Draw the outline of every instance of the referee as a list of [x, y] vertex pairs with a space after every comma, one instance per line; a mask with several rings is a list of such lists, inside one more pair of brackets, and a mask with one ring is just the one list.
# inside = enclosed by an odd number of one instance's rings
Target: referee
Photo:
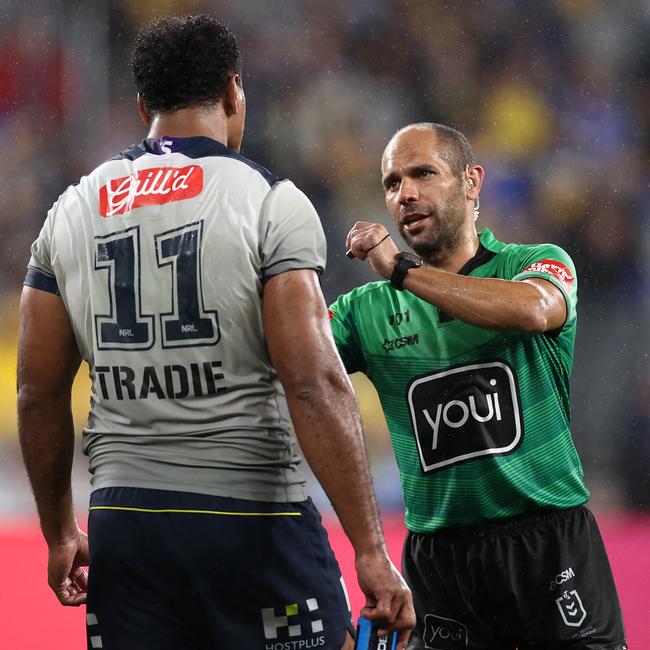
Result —
[[552, 244], [524, 245], [500, 242], [487, 227], [477, 234], [478, 199], [485, 174], [462, 133], [442, 124], [420, 123], [400, 129], [385, 148], [381, 167], [386, 204], [404, 241], [415, 252], [400, 252], [381, 224], [357, 221], [347, 237], [350, 254], [367, 262], [382, 279], [342, 295], [330, 309], [335, 340], [348, 372], [363, 371], [377, 388], [389, 428], [403, 486], [408, 534], [404, 547], [403, 573], [413, 592], [417, 623], [408, 648], [493, 650], [578, 648], [622, 650], [626, 647], [621, 611], [609, 563], [594, 517], [585, 506], [588, 494], [570, 430], [569, 384], [576, 330], [577, 279], [572, 259], [560, 248]]

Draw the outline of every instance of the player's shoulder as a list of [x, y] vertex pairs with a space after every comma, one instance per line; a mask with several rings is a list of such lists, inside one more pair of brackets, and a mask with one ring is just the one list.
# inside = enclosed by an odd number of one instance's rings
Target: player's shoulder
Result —
[[110, 181], [112, 191], [124, 185], [131, 193], [156, 194], [176, 193], [203, 184], [205, 175], [218, 167], [223, 173], [223, 163], [227, 162], [231, 171], [241, 178], [242, 184], [252, 189], [256, 187], [265, 192], [288, 179], [274, 174], [261, 164], [249, 159], [219, 142], [203, 135], [183, 138], [146, 138], [140, 142], [129, 146], [110, 158], [103, 161], [79, 181], [78, 186], [82, 188], [102, 186]]
[[271, 187], [287, 179], [274, 174], [262, 165], [217, 141], [205, 136], [195, 136], [180, 138], [171, 137], [151, 138], [146, 138], [139, 143], [131, 145], [106, 162], [125, 160], [134, 161], [143, 156], [164, 156], [168, 154], [178, 153], [190, 159], [206, 163], [211, 160], [225, 160], [232, 161], [238, 164], [245, 170], [260, 177]]
[[256, 196], [258, 201], [262, 201], [274, 188], [292, 184], [282, 177], [272, 174], [268, 169], [209, 137], [198, 136], [186, 138], [147, 138], [137, 144], [131, 145], [113, 157], [103, 161], [75, 184], [68, 187], [62, 197], [67, 195], [79, 204], [83, 203], [92, 211], [97, 209], [102, 216], [115, 216], [131, 209], [154, 203], [162, 203], [195, 197], [202, 193], [214, 179], [226, 178], [228, 186], [249, 196]]

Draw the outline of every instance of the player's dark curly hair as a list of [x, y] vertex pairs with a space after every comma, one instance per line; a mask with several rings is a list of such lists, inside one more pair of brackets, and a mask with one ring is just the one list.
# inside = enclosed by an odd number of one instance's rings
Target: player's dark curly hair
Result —
[[136, 87], [146, 107], [151, 113], [168, 112], [183, 108], [214, 105], [221, 96], [230, 75], [241, 72], [240, 52], [235, 37], [226, 26], [206, 15], [191, 15], [183, 17], [165, 17], [157, 20], [140, 30], [136, 37], [132, 51], [131, 62]]

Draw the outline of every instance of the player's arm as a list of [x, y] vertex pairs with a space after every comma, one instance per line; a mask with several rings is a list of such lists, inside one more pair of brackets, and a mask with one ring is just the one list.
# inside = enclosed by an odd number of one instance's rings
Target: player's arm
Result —
[[[529, 278], [517, 281], [489, 278], [478, 278], [451, 273], [428, 266], [410, 269], [403, 283], [404, 289], [435, 306], [455, 318], [484, 329], [519, 331], [538, 333], [558, 329], [564, 324], [567, 318], [567, 306], [565, 297], [555, 285], [542, 278]], [[390, 279], [396, 261], [395, 256], [398, 250], [390, 238], [382, 240], [387, 233], [384, 225], [358, 221], [348, 236], [348, 245], [357, 258], [368, 260], [374, 271], [386, 279]]]
[[74, 433], [71, 409], [71, 388], [80, 363], [80, 356], [68, 316], [62, 300], [58, 295], [25, 286], [21, 297], [17, 373], [19, 435], [24, 460], [36, 503], [42, 531], [49, 548], [48, 582], [63, 605], [78, 605], [85, 602], [85, 574], [81, 568], [89, 563], [86, 536], [79, 530], [73, 507], [71, 484], [71, 470], [74, 446]]
[[328, 313], [315, 270], [293, 270], [273, 277], [265, 285], [263, 302], [264, 324], [267, 343], [273, 364], [284, 387], [295, 431], [306, 458], [333, 505], [344, 529], [354, 548], [359, 582], [367, 598], [362, 615], [385, 622], [387, 629], [401, 629], [400, 646], [405, 648], [409, 630], [415, 622], [410, 593], [405, 583], [388, 558], [368, 466], [356, 398], [344, 367], [336, 351], [329, 323]]

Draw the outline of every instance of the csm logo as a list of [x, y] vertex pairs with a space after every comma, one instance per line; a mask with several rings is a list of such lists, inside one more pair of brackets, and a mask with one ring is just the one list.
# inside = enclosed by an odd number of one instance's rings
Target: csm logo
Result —
[[488, 455], [502, 455], [512, 452], [521, 443], [523, 432], [516, 378], [513, 370], [506, 362], [497, 361], [458, 367], [426, 375], [413, 380], [409, 386], [407, 393], [412, 425], [417, 444], [423, 471], [427, 473], [465, 461]]
[[576, 576], [571, 566], [570, 568], [564, 570], [559, 573], [551, 580], [550, 584], [549, 591], [553, 591], [556, 587], [570, 580]]
[[467, 627], [461, 622], [451, 619], [431, 614], [426, 614], [424, 618], [425, 627], [423, 640], [424, 646], [427, 650], [459, 650], [468, 646], [468, 636]]
[[568, 626], [575, 627], [579, 627], [586, 618], [587, 614], [577, 590], [564, 591], [561, 597], [556, 599], [556, 603], [563, 619], [564, 623]]
[[304, 606], [300, 607], [298, 603], [285, 604], [280, 608], [282, 613], [278, 614], [275, 608], [263, 608], [261, 612], [265, 639], [279, 642], [266, 644], [266, 650], [301, 650], [323, 646], [326, 638], [321, 634], [324, 629], [323, 622], [318, 613], [319, 607], [317, 598], [309, 598], [304, 601]]
[[416, 334], [402, 337], [398, 337], [393, 339], [384, 339], [383, 348], [387, 354], [391, 351], [397, 350], [405, 347], [419, 344], [419, 335], [417, 332]]

